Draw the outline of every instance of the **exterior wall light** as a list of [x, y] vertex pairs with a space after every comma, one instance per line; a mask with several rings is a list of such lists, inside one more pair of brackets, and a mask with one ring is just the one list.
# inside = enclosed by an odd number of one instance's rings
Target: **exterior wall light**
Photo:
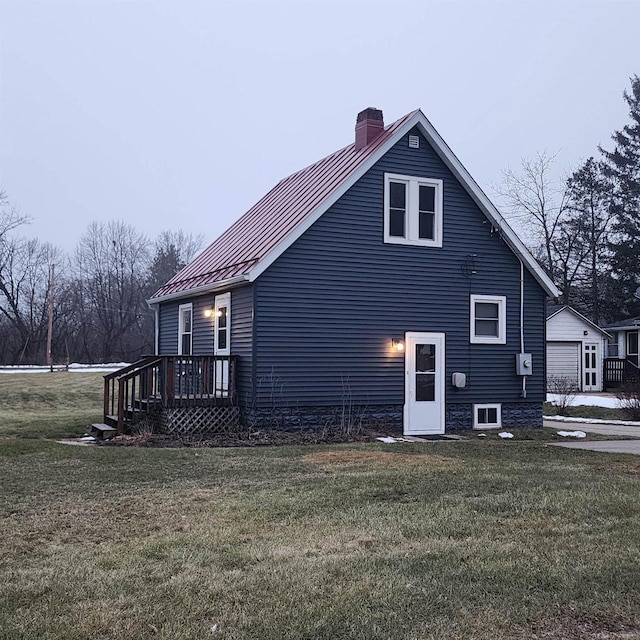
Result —
[[403, 340], [394, 339], [393, 338], [391, 342], [392, 344], [392, 349], [396, 351], [400, 351], [400, 352], [404, 351], [405, 346]]
[[204, 317], [209, 318], [213, 315], [214, 311], [214, 310], [210, 308], [206, 308], [204, 311]]

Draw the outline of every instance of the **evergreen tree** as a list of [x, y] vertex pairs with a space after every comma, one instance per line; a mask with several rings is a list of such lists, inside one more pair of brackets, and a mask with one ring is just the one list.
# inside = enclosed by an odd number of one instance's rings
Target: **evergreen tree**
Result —
[[612, 135], [614, 146], [612, 152], [599, 147], [604, 159], [604, 174], [612, 180], [614, 189], [611, 210], [615, 217], [609, 246], [611, 253], [609, 263], [611, 268], [610, 288], [612, 299], [608, 301], [609, 307], [615, 309], [620, 318], [640, 315], [640, 302], [633, 294], [640, 284], [640, 91], [640, 77], [636, 74], [631, 80], [631, 90], [622, 93], [629, 107], [631, 122]]
[[[590, 156], [567, 180], [568, 208], [570, 215], [563, 225], [563, 238], [570, 247], [573, 242], [579, 250], [573, 252], [573, 268], [578, 286], [573, 295], [572, 303], [597, 324], [603, 319], [602, 306], [603, 281], [606, 264], [609, 231], [612, 221], [611, 199], [612, 191], [611, 181], [604, 174], [605, 165]], [[562, 246], [556, 249], [559, 256], [563, 255]]]

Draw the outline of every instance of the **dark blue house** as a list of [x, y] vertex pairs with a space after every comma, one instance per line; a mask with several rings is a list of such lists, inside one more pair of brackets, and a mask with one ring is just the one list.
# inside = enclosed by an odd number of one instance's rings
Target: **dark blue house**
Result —
[[[203, 398], [233, 398], [243, 422], [257, 426], [323, 426], [344, 419], [345, 412], [411, 434], [439, 434], [451, 429], [541, 424], [545, 385], [545, 298], [559, 291], [419, 109], [385, 127], [380, 110], [369, 108], [357, 115], [355, 142], [280, 182], [207, 249], [166, 284], [148, 301], [157, 314], [157, 355], [172, 362], [163, 379], [176, 382], [167, 393], [175, 401], [193, 394], [192, 409], [204, 405]], [[189, 408], [184, 401], [182, 419]]]

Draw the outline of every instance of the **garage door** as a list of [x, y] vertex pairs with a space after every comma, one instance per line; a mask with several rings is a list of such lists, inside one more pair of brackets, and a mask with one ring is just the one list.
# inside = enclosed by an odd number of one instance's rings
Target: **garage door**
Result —
[[554, 377], [560, 377], [567, 378], [573, 381], [576, 385], [580, 386], [580, 343], [566, 342], [548, 342], [546, 347], [547, 363], [547, 379]]

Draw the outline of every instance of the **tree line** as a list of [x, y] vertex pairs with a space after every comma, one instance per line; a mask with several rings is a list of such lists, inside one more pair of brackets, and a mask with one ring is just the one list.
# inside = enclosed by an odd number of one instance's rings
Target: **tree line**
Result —
[[195, 255], [202, 248], [203, 238], [179, 231], [163, 231], [153, 240], [123, 221], [91, 222], [71, 253], [66, 254], [49, 243], [24, 237], [21, 233], [29, 220], [12, 207], [5, 193], [0, 193], [0, 364], [44, 363], [46, 358], [50, 289], [53, 303], [53, 325], [51, 355], [53, 363], [133, 361], [142, 355], [154, 352], [154, 314], [145, 301]]
[[612, 146], [598, 146], [595, 154], [584, 161], [562, 180], [553, 180], [556, 155], [543, 152], [523, 161], [518, 171], [507, 170], [500, 185], [494, 188], [504, 207], [507, 216], [521, 232], [525, 241], [539, 262], [560, 289], [561, 295], [555, 302], [571, 305], [598, 325], [640, 315], [640, 300], [637, 292], [640, 281], [640, 78], [636, 75], [630, 79], [631, 87], [622, 93], [629, 110], [630, 122], [612, 134]]

